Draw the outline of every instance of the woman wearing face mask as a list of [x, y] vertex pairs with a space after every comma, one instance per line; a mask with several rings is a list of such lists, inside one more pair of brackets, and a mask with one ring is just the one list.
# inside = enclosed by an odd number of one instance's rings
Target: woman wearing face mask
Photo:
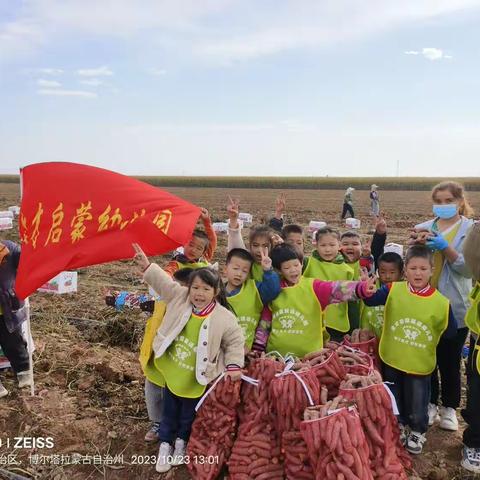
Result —
[[[460, 404], [461, 388], [461, 377], [460, 370], [461, 354], [468, 332], [464, 322], [465, 313], [469, 305], [469, 295], [472, 285], [471, 274], [465, 263], [463, 255], [463, 242], [467, 232], [473, 222], [470, 218], [474, 212], [466, 200], [463, 186], [454, 181], [447, 181], [436, 185], [432, 190], [433, 209], [434, 219], [417, 225], [413, 236], [416, 243], [426, 243], [434, 252], [434, 269], [431, 284], [449, 299], [458, 328], [456, 337], [441, 340], [437, 348], [437, 368], [432, 375], [431, 390], [431, 399], [429, 407], [429, 425], [432, 425], [440, 416], [440, 428], [452, 431], [458, 430], [456, 411]], [[441, 380], [441, 393], [438, 376], [439, 371]], [[442, 406], [438, 408], [440, 393]]]

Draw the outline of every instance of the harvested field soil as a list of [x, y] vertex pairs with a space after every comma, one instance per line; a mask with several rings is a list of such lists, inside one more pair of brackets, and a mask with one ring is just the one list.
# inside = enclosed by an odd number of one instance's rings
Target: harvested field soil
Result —
[[[149, 425], [143, 394], [143, 377], [137, 358], [146, 318], [138, 309], [119, 311], [105, 305], [104, 294], [109, 289], [147, 292], [134, 274], [130, 260], [80, 269], [78, 293], [59, 296], [37, 293], [31, 297], [33, 335], [36, 346], [34, 357], [36, 395], [32, 398], [27, 391], [19, 392], [11, 372], [1, 373], [2, 381], [11, 393], [0, 401], [0, 478], [28, 478], [62, 480], [110, 479], [189, 479], [189, 474], [183, 466], [163, 476], [156, 473], [152, 456], [157, 454], [157, 446], [145, 444], [143, 438]], [[187, 188], [168, 188], [168, 191], [209, 209], [214, 221], [225, 221], [227, 195], [241, 199], [241, 211], [253, 214], [255, 222], [271, 217], [278, 190]], [[425, 453], [414, 460], [417, 478], [435, 480], [472, 479], [460, 469], [461, 433], [446, 433], [434, 426], [428, 433], [428, 441]], [[388, 241], [404, 243], [409, 230], [414, 224], [431, 217], [431, 202], [428, 192], [380, 191], [382, 209], [387, 213]], [[311, 220], [323, 220], [335, 226], [344, 228], [340, 217], [344, 191], [287, 190], [286, 221], [306, 225]], [[368, 209], [368, 192], [354, 192], [355, 208], [362, 223], [361, 232], [366, 235], [372, 230]], [[0, 184], [0, 210], [19, 203], [19, 187], [15, 184]], [[216, 258], [222, 266], [226, 251], [226, 234], [221, 234]], [[471, 192], [468, 197], [476, 211], [480, 211], [480, 192]], [[17, 228], [1, 233], [1, 237], [18, 241]], [[43, 448], [38, 439], [51, 436], [53, 448]], [[14, 448], [15, 437], [23, 437], [20, 448]], [[158, 257], [156, 261], [163, 263], [168, 257]], [[32, 438], [38, 442], [33, 449]], [[7, 476], [6, 471], [19, 476]]]

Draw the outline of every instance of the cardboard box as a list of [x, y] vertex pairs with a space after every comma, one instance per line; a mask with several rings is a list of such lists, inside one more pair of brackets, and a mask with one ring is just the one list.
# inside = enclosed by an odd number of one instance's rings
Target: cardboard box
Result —
[[240, 212], [238, 218], [245, 224], [251, 224], [253, 220], [253, 215], [248, 213], [244, 213]]
[[215, 232], [220, 233], [224, 233], [228, 232], [228, 223], [226, 222], [214, 222], [212, 225]]
[[315, 221], [313, 220], [309, 222], [308, 229], [309, 232], [315, 232], [318, 230], [327, 226], [327, 223], [323, 221]]
[[37, 291], [42, 292], [60, 294], [70, 293], [77, 292], [77, 271], [64, 271], [59, 274], [48, 282], [41, 286]]
[[359, 219], [351, 218], [347, 218], [345, 222], [346, 222], [346, 225], [348, 228], [359, 229], [361, 225], [361, 221]]
[[13, 227], [13, 222], [12, 218], [0, 218], [0, 230], [5, 230], [12, 229]]
[[10, 206], [9, 208], [8, 206], [8, 211], [12, 212], [14, 215], [18, 216], [20, 212], [20, 207], [18, 206]]
[[7, 211], [0, 211], [0, 219], [3, 218], [8, 218], [13, 219], [14, 217], [14, 212], [9, 210], [5, 210]]

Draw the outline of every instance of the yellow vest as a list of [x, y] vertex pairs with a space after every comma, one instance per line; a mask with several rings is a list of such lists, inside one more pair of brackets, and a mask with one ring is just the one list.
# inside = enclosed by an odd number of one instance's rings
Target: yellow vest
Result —
[[283, 288], [280, 294], [270, 305], [272, 313], [272, 327], [267, 346], [266, 352], [278, 351], [283, 357], [289, 353], [302, 358], [305, 354], [320, 350], [323, 346], [323, 333], [322, 308], [313, 289], [314, 279], [302, 277], [297, 285]]
[[153, 362], [154, 356], [153, 347], [153, 343], [156, 333], [162, 322], [166, 311], [166, 303], [162, 301], [155, 301], [154, 311], [151, 317], [147, 321], [143, 340], [140, 349], [139, 360], [143, 371], [147, 379], [151, 382], [159, 386], [164, 386], [163, 376], [161, 374], [155, 367]]
[[209, 265], [209, 263], [204, 261], [202, 261], [191, 263], [183, 263], [176, 261], [179, 270], [185, 268], [197, 269], [210, 266]]
[[[383, 326], [384, 318], [384, 305], [372, 306], [367, 306], [362, 300], [360, 303], [360, 328], [369, 330], [375, 334], [377, 338], [380, 338]], [[377, 280], [377, 288], [380, 288], [380, 284]]]
[[258, 263], [254, 262], [252, 265], [250, 273], [250, 278], [260, 283], [263, 279], [264, 271], [262, 266]]
[[196, 315], [192, 313], [188, 321], [180, 333], [168, 348], [162, 356], [155, 358], [154, 363], [156, 367], [163, 374], [167, 388], [177, 396], [187, 398], [199, 398], [204, 392], [207, 386], [199, 384], [196, 378], [196, 354], [199, 334], [204, 318]]
[[465, 323], [470, 330], [477, 335], [477, 340], [474, 348], [477, 350], [477, 354], [476, 365], [479, 375], [480, 373], [480, 306], [480, 283], [478, 280], [470, 293], [469, 297], [471, 305], [467, 311], [465, 318]]
[[264, 306], [257, 288], [255, 280], [251, 279], [247, 279], [242, 286], [240, 291], [237, 294], [227, 297], [228, 304], [232, 307], [244, 334], [245, 340], [245, 346], [249, 349], [251, 349], [254, 339], [257, 326]]
[[[352, 280], [354, 273], [352, 268], [345, 263], [336, 263], [321, 261], [313, 257], [309, 257], [307, 263], [304, 273], [304, 277], [319, 279], [325, 281]], [[348, 303], [329, 304], [324, 311], [324, 319], [326, 326], [341, 332], [347, 332], [350, 328], [350, 324], [348, 314]]]
[[448, 326], [449, 308], [449, 300], [436, 290], [431, 296], [423, 297], [410, 292], [407, 282], [393, 282], [386, 302], [384, 314], [384, 323], [379, 346], [379, 353], [382, 361], [391, 366], [406, 373], [420, 375], [428, 375], [436, 368], [436, 348], [442, 334]]

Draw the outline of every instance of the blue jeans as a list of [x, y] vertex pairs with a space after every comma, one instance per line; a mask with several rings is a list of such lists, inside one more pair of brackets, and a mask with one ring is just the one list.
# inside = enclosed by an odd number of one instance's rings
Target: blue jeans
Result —
[[428, 406], [430, 398], [431, 380], [431, 375], [412, 375], [396, 369], [385, 364], [383, 369], [385, 381], [391, 382], [395, 385], [389, 385], [395, 397], [399, 412], [398, 421], [402, 424], [410, 427], [410, 430], [421, 433], [425, 433], [428, 428]]
[[195, 408], [200, 398], [186, 398], [177, 396], [166, 387], [164, 388], [163, 408], [162, 418], [158, 432], [160, 442], [166, 442], [172, 445], [176, 438], [180, 438], [187, 442], [190, 435], [192, 424], [196, 415]]

